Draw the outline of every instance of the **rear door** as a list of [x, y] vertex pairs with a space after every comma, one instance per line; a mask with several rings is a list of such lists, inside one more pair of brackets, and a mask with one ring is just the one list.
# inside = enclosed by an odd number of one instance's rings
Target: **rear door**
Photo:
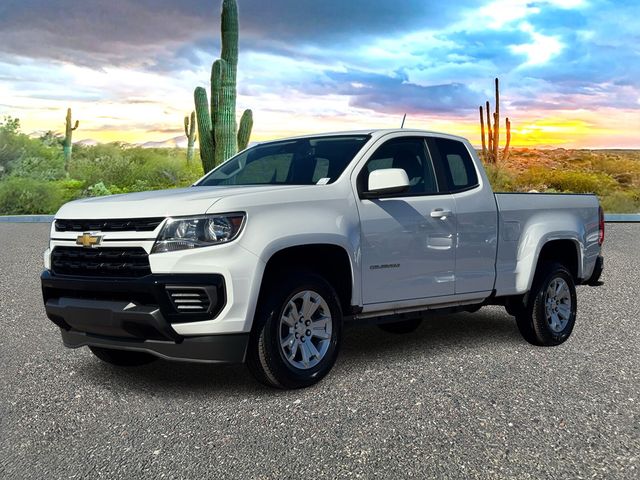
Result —
[[427, 141], [432, 158], [439, 176], [439, 182], [443, 190], [452, 195], [455, 205], [457, 225], [457, 236], [455, 248], [455, 258], [456, 294], [468, 294], [476, 292], [486, 293], [494, 288], [497, 245], [498, 219], [496, 202], [491, 188], [479, 168], [472, 156], [468, 145], [461, 141], [444, 137], [430, 136]]
[[372, 171], [385, 168], [401, 168], [405, 170], [412, 186], [408, 191], [398, 194], [386, 195], [371, 199], [360, 198], [357, 203], [361, 221], [363, 301], [364, 305], [452, 295], [455, 290], [455, 252], [456, 220], [455, 203], [452, 195], [441, 192], [435, 170], [427, 149], [425, 138], [421, 136], [411, 137], [399, 136], [383, 142], [357, 172], [356, 182], [359, 195], [367, 189], [369, 175]]

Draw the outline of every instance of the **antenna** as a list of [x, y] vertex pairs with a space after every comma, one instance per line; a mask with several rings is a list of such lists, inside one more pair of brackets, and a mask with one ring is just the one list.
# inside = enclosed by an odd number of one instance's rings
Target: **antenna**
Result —
[[404, 125], [406, 117], [406, 113], [405, 113], [402, 120], [401, 127], [400, 127], [401, 129], [404, 128]]

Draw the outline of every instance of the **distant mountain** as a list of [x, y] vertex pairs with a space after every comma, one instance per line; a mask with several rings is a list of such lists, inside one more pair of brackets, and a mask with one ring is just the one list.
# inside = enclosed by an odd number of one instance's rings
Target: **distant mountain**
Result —
[[[48, 132], [45, 130], [36, 130], [38, 131], [33, 131], [27, 134], [29, 138], [36, 139], [40, 138], [46, 134]], [[60, 132], [53, 132], [57, 134]]]
[[143, 148], [187, 148], [187, 139], [185, 135], [175, 137], [162, 141], [151, 141], [143, 143], [137, 145]]
[[[133, 147], [150, 148], [187, 148], [187, 140], [186, 136], [182, 135], [160, 141], [150, 141], [142, 143], [138, 143], [128, 144], [121, 142], [125, 145]], [[89, 146], [95, 146], [104, 143], [91, 138], [86, 138], [78, 141], [73, 141], [74, 145]], [[37, 130], [29, 133], [28, 136], [35, 139], [40, 138], [48, 132], [44, 130]], [[54, 132], [61, 138], [63, 138], [62, 134], [58, 132]]]

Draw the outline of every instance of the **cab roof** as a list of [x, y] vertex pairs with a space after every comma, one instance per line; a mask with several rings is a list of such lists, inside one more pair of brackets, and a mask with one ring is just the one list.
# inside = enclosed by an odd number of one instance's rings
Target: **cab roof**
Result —
[[404, 128], [395, 128], [393, 129], [377, 129], [359, 130], [343, 131], [327, 132], [312, 134], [308, 134], [282, 138], [265, 141], [256, 143], [267, 143], [273, 141], [292, 140], [296, 139], [311, 138], [335, 136], [364, 135], [369, 135], [376, 139], [389, 134], [402, 133], [409, 135], [415, 134], [424, 135], [435, 135], [463, 141], [467, 140], [463, 137], [442, 132]]

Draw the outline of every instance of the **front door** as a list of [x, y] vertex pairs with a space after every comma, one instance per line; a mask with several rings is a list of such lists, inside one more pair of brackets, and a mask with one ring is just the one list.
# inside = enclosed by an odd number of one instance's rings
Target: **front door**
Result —
[[403, 137], [391, 139], [382, 144], [367, 161], [358, 174], [356, 183], [359, 192], [366, 191], [369, 174], [375, 170], [385, 168], [401, 168], [405, 170], [411, 185], [408, 191], [372, 199], [360, 199], [358, 203], [362, 233], [363, 303], [370, 304], [453, 295], [455, 291], [455, 255], [456, 223], [455, 201], [449, 193], [440, 194], [433, 164], [428, 152], [424, 137]]

